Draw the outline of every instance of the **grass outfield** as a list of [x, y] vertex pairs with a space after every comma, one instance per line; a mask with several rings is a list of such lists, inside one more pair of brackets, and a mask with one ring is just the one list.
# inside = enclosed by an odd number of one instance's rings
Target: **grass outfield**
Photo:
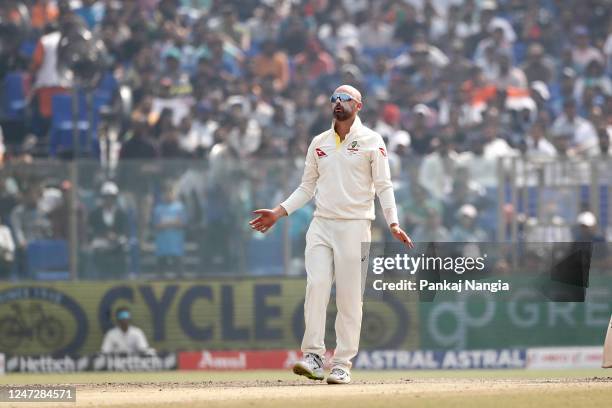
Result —
[[376, 371], [354, 370], [352, 384], [334, 386], [297, 377], [287, 370], [196, 372], [110, 373], [46, 374], [11, 374], [0, 377], [0, 385], [15, 384], [77, 384], [77, 402], [61, 404], [0, 403], [0, 408], [9, 407], [22, 408], [47, 406], [62, 407], [167, 408], [197, 408], [202, 407], [259, 408], [368, 407], [378, 408], [399, 407], [418, 407], [521, 408], [526, 407], [543, 408], [612, 407], [612, 370], [594, 369], [590, 370], [496, 370]]
[[[288, 381], [293, 380], [297, 377], [289, 370], [255, 370], [251, 371], [177, 371], [155, 372], [90, 372], [59, 374], [11, 374], [0, 377], [0, 384], [77, 384], [114, 383], [183, 382], [187, 383], [196, 382], [221, 382], [236, 381], [277, 380]], [[395, 370], [378, 371], [368, 370], [354, 370], [352, 374], [353, 380], [360, 380], [395, 381], [409, 379], [463, 378], [468, 379], [541, 379], [545, 378], [554, 379], [571, 378], [612, 377], [612, 370], [598, 369], [581, 369], [579, 370], [415, 370], [411, 371]]]

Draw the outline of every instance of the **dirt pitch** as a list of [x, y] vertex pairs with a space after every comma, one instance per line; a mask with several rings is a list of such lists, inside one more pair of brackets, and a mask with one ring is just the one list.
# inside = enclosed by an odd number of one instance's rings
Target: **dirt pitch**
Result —
[[334, 386], [293, 377], [285, 372], [267, 371], [244, 373], [201, 374], [197, 373], [172, 373], [172, 381], [161, 381], [163, 374], [92, 373], [88, 375], [60, 376], [5, 376], [1, 384], [69, 383], [77, 385], [77, 403], [56, 404], [52, 403], [29, 404], [25, 403], [12, 404], [0, 403], [0, 407], [132, 407], [160, 408], [179, 407], [184, 408], [207, 407], [281, 407], [285, 408], [342, 407], [468, 407], [472, 408], [489, 407], [499, 408], [534, 407], [574, 408], [579, 407], [612, 407], [612, 379], [604, 369], [587, 372], [469, 371], [407, 372], [360, 372], [354, 374], [354, 381], [352, 385]]

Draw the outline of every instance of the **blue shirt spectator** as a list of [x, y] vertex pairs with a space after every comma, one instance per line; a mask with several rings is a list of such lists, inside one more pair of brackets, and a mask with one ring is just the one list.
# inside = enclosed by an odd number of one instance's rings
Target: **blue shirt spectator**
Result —
[[183, 256], [184, 252], [185, 234], [185, 227], [187, 224], [187, 213], [184, 205], [175, 198], [175, 194], [172, 187], [167, 187], [164, 196], [164, 200], [156, 205], [154, 209], [154, 213], [153, 222], [156, 229], [155, 239], [156, 253], [157, 257], [168, 256]]

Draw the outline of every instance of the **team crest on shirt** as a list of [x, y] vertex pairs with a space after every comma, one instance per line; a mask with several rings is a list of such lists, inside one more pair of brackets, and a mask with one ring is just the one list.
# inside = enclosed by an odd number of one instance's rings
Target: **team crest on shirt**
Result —
[[353, 141], [347, 148], [347, 151], [352, 154], [354, 154], [359, 151], [359, 147], [360, 147], [357, 141]]
[[327, 157], [327, 155], [323, 150], [319, 148], [315, 148], [315, 151], [317, 155], [319, 158], [326, 157]]

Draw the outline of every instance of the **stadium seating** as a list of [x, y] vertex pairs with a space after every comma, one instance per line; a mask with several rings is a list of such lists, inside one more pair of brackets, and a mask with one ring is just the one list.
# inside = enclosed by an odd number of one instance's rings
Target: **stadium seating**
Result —
[[[53, 96], [52, 103], [53, 110], [50, 135], [49, 150], [50, 157], [55, 157], [63, 152], [72, 151], [74, 147], [72, 96], [69, 94], [59, 94]], [[84, 93], [79, 93], [78, 113], [77, 126], [79, 130], [79, 151], [90, 156], [96, 157], [99, 151], [97, 136], [97, 126], [99, 119], [99, 110], [107, 101], [107, 95], [96, 93], [93, 98], [93, 106], [89, 109]], [[90, 118], [91, 109], [94, 109]]]
[[247, 268], [250, 274], [257, 275], [282, 275], [285, 273], [284, 268], [284, 256], [283, 251], [284, 245], [282, 239], [282, 228], [275, 228], [275, 231], [264, 238], [256, 236], [250, 239], [247, 243]]
[[24, 120], [27, 103], [26, 96], [26, 92], [24, 84], [25, 79], [24, 74], [14, 72], [6, 75], [3, 82], [4, 94], [3, 106], [7, 119], [14, 120]]
[[66, 280], [70, 278], [69, 255], [69, 249], [67, 240], [52, 239], [47, 240], [38, 240], [30, 242], [27, 248], [27, 258], [28, 276], [40, 280]]

